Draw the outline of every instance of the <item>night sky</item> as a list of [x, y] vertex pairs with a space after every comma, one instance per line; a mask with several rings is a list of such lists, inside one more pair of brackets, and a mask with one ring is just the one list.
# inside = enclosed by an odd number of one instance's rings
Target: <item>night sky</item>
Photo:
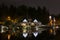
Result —
[[59, 14], [60, 12], [60, 0], [0, 0], [0, 4], [5, 3], [3, 4], [8, 5], [12, 4], [17, 7], [20, 5], [24, 4], [25, 5], [35, 7], [37, 8], [39, 5], [41, 7], [46, 6], [47, 9], [49, 9], [50, 14]]

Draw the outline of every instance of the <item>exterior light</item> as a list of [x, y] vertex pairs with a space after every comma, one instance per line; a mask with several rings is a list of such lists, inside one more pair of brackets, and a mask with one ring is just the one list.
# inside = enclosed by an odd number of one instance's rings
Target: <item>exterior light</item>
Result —
[[24, 38], [26, 38], [28, 35], [28, 33], [23, 33]]
[[8, 20], [11, 20], [11, 18], [12, 17], [8, 16]]
[[25, 18], [23, 21], [24, 22], [28, 22]]
[[50, 19], [53, 17], [49, 16], [49, 20]]
[[26, 26], [26, 23], [22, 23], [21, 26]]
[[33, 32], [33, 34], [36, 38], [38, 36], [38, 32]]
[[1, 26], [1, 33], [6, 32], [4, 30], [5, 26]]
[[38, 22], [36, 19], [32, 22]]
[[9, 33], [8, 36], [8, 40], [10, 40], [11, 35]]
[[31, 23], [31, 26], [35, 26], [35, 24], [33, 23]]

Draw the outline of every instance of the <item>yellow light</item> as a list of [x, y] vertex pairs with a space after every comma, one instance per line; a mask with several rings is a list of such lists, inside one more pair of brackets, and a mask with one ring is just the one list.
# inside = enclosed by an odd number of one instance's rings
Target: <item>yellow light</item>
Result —
[[26, 23], [22, 23], [21, 26], [26, 26]]
[[13, 20], [10, 21], [15, 22]]
[[50, 25], [52, 25], [52, 19], [50, 22]]
[[7, 17], [10, 18], [10, 16]]
[[31, 26], [34, 26], [36, 24], [32, 23], [31, 22]]
[[26, 32], [28, 30], [24, 29], [23, 28], [23, 32]]
[[11, 35], [9, 33], [8, 36], [8, 40], [10, 40]]
[[11, 20], [11, 17], [9, 15], [7, 19], [10, 20]]
[[50, 33], [53, 33], [53, 31], [54, 30], [50, 29]]
[[49, 20], [50, 19], [53, 17], [49, 16]]

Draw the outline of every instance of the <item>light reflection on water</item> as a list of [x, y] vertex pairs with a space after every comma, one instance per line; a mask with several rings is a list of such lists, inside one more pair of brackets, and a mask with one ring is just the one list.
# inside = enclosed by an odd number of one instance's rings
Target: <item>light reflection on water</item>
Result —
[[11, 35], [9, 33], [8, 36], [8, 40], [10, 40]]
[[[8, 34], [8, 40], [10, 40], [10, 37], [16, 34], [19, 34], [19, 31], [14, 33], [13, 31], [12, 34]], [[43, 31], [47, 31], [47, 29], [40, 28], [40, 30], [38, 30], [39, 34], [42, 34]], [[53, 34], [54, 35], [54, 30], [53, 29], [49, 29], [49, 35]], [[16, 35], [17, 37], [18, 35]], [[22, 33], [20, 32], [22, 34]], [[14, 34], [12, 35], [12, 34]], [[23, 36], [21, 35], [21, 36]], [[28, 35], [29, 36], [29, 35]], [[39, 36], [39, 35], [38, 35]]]
[[[8, 40], [10, 40], [11, 35], [9, 33], [8, 36]], [[16, 36], [18, 36], [17, 34]], [[22, 36], [21, 34], [20, 36]], [[39, 36], [39, 35], [38, 34], [38, 36]], [[14, 39], [14, 38], [13, 37], [13, 39]]]

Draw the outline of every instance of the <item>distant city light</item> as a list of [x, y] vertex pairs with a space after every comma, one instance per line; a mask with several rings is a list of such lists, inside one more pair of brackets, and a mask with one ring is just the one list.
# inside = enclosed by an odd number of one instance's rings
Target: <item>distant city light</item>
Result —
[[10, 16], [7, 17], [10, 18]]

